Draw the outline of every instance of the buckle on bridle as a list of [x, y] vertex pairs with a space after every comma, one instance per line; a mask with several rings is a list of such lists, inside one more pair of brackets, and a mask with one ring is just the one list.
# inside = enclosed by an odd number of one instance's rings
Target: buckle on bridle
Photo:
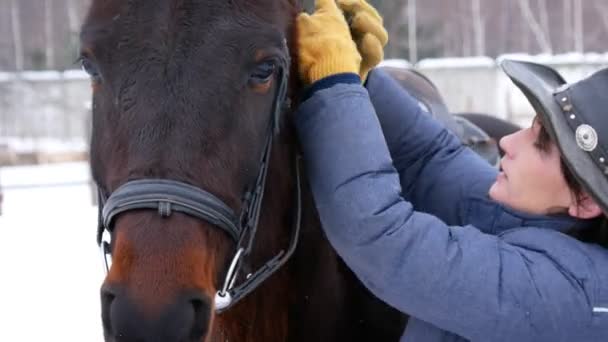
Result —
[[232, 296], [229, 291], [234, 287], [235, 280], [237, 279], [238, 266], [244, 250], [243, 248], [239, 248], [232, 260], [225, 279], [221, 290], [216, 292], [215, 301], [215, 307], [216, 311], [220, 311], [230, 306], [232, 302]]
[[112, 265], [111, 247], [111, 235], [109, 231], [104, 229], [99, 247], [101, 252], [102, 264], [106, 275], [108, 274], [110, 269]]

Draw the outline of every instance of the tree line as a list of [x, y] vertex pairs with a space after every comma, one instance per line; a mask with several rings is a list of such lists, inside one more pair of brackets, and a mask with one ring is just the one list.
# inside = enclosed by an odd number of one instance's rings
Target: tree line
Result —
[[[495, 56], [505, 53], [521, 52], [534, 54], [541, 53], [553, 54], [568, 52], [605, 52], [608, 33], [608, 1], [600, 0], [370, 0], [381, 12], [391, 39], [386, 51], [387, 58], [404, 58], [414, 62], [424, 58], [439, 57]], [[0, 70], [7, 71], [20, 70], [65, 69], [74, 68], [78, 49], [78, 32], [90, 0], [0, 0]]]
[[603, 0], [397, 0], [371, 0], [384, 16], [386, 25], [391, 41], [386, 52], [387, 56], [416, 60], [429, 57], [448, 57], [487, 56], [494, 57], [505, 53], [556, 54], [570, 52], [607, 52], [608, 48], [606, 44], [608, 35], [608, 1]]

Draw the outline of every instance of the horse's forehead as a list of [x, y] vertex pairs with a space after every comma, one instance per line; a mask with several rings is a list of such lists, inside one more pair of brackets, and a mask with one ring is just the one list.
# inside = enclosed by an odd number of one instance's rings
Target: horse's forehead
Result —
[[280, 14], [286, 10], [299, 7], [300, 0], [172, 0], [168, 1], [150, 0], [92, 0], [89, 14], [91, 19], [108, 19], [115, 20], [116, 16], [127, 10], [136, 11], [144, 14], [151, 13], [160, 9], [169, 12], [184, 10], [191, 12], [207, 12], [219, 15], [226, 13], [233, 14], [237, 12], [244, 13], [250, 13], [263, 18], [270, 19], [276, 19], [278, 14]]
[[[180, 36], [184, 34], [196, 35], [200, 38], [207, 33], [224, 33], [206, 36], [206, 39], [212, 41], [226, 38], [231, 35], [249, 36], [259, 30], [272, 30], [278, 32], [284, 32], [289, 29], [292, 20], [299, 7], [299, 0], [171, 0], [167, 1], [159, 0], [93, 0], [81, 32], [81, 40], [85, 49], [91, 47], [102, 40], [106, 44], [113, 44], [112, 40], [131, 41], [134, 36], [128, 37], [120, 36], [127, 32], [131, 35], [140, 34], [139, 40], [161, 39]], [[160, 37], [152, 37], [160, 33]]]

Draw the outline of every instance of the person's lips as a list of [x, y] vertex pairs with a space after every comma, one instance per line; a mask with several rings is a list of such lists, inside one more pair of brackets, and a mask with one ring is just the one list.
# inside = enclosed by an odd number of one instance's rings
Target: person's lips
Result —
[[497, 180], [506, 180], [507, 178], [506, 174], [503, 172], [499, 172], [498, 177], [497, 175]]

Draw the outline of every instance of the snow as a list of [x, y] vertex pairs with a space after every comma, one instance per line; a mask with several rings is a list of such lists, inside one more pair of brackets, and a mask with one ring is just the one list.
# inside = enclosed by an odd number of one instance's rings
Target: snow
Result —
[[20, 80], [25, 81], [39, 82], [48, 81], [71, 80], [85, 80], [90, 78], [87, 73], [81, 70], [71, 69], [72, 70], [58, 71], [51, 70], [41, 71], [24, 71], [20, 73], [10, 72], [0, 72], [0, 82], [6, 82], [13, 81], [19, 78]]
[[416, 66], [422, 68], [464, 68], [477, 67], [490, 68], [495, 67], [496, 64], [494, 59], [489, 57], [481, 56], [479, 57], [457, 58], [448, 58], [428, 59], [424, 59], [418, 62]]
[[49, 152], [80, 152], [87, 151], [88, 144], [83, 138], [79, 139], [75, 138], [70, 140], [53, 138], [27, 138], [12, 136], [0, 137], [0, 147], [5, 147], [10, 151], [17, 153]]
[[4, 72], [0, 72], [0, 82], [6, 82], [11, 81], [15, 78], [15, 74], [14, 73]]
[[20, 74], [20, 75], [23, 80], [30, 81], [54, 81], [60, 79], [61, 79], [61, 73], [57, 71], [52, 71], [48, 70], [50, 71], [25, 71]]
[[573, 52], [569, 53], [556, 55], [541, 54], [537, 55], [519, 54], [508, 54], [502, 55], [497, 58], [498, 63], [505, 59], [510, 59], [528, 61], [544, 64], [557, 65], [580, 64], [598, 64], [602, 65], [608, 63], [608, 53], [603, 54], [595, 53], [588, 53], [584, 54]]
[[63, 74], [64, 79], [71, 80], [86, 80], [90, 78], [90, 76], [85, 72], [81, 70], [66, 70]]
[[408, 61], [404, 59], [385, 59], [378, 65], [381, 66], [385, 67], [406, 68], [411, 68], [412, 64]]
[[[501, 61], [508, 59], [520, 60], [552, 65], [604, 65], [608, 64], [608, 53], [583, 53], [572, 52], [568, 53], [554, 55], [544, 54], [533, 55], [522, 53], [514, 53], [501, 55], [494, 59], [486, 56], [472, 57], [444, 58], [435, 58], [423, 59], [416, 64], [416, 67], [423, 69], [456, 68], [469, 68], [473, 67], [484, 68], [493, 68], [500, 64]], [[399, 66], [399, 63], [406, 63], [405, 68], [409, 63], [405, 60], [388, 60], [387, 63]]]
[[68, 163], [52, 165], [21, 167], [0, 167], [0, 183], [4, 192], [3, 214], [0, 218], [0, 239], [3, 243], [0, 249], [0, 325], [0, 341], [103, 341], [100, 316], [99, 287], [103, 279], [103, 271], [95, 239], [97, 208], [91, 205], [91, 196], [88, 184], [88, 166], [84, 163]]

